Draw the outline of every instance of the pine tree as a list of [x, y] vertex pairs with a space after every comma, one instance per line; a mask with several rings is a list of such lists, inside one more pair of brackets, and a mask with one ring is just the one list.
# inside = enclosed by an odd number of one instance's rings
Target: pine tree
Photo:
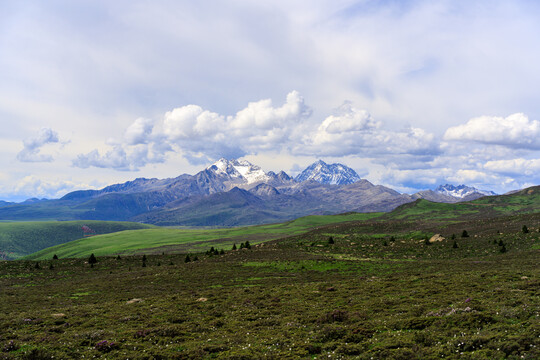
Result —
[[458, 245], [456, 241], [454, 239], [453, 246], [452, 246], [454, 249], [459, 247], [458, 246]]
[[89, 258], [88, 260], [89, 261], [87, 262], [93, 266], [93, 264], [97, 263], [97, 260], [94, 254], [92, 253]]
[[184, 261], [186, 263], [191, 262], [191, 260], [189, 254], [187, 254]]
[[469, 235], [467, 231], [465, 230], [463, 230], [461, 237], [464, 238], [469, 237]]
[[237, 250], [236, 243], [234, 243], [232, 249], [233, 250]]
[[523, 225], [522, 230], [522, 232], [526, 234], [527, 233], [529, 233], [529, 231], [526, 225]]
[[246, 240], [245, 244], [245, 248], [250, 249], [251, 249], [251, 246], [248, 240], [247, 242]]
[[334, 244], [335, 242], [332, 236], [331, 235], [328, 239], [328, 244]]
[[52, 259], [54, 260], [58, 260], [58, 257], [55, 253]]
[[222, 248], [221, 251], [219, 253], [220, 255], [224, 255], [225, 253], [225, 252]]
[[503, 244], [501, 248], [500, 247], [500, 252], [503, 253], [507, 252], [507, 250], [504, 244]]

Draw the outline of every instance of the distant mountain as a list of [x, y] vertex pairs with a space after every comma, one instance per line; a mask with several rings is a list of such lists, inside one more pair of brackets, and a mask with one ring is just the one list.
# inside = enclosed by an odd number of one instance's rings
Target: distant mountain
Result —
[[334, 214], [351, 211], [364, 212], [390, 211], [400, 205], [420, 199], [450, 203], [474, 199], [492, 193], [461, 185], [457, 187], [446, 185], [433, 190], [422, 191], [412, 195], [403, 194], [360, 178], [354, 170], [342, 164], [328, 164], [320, 160], [311, 165], [294, 179], [284, 172], [265, 172], [260, 167], [245, 160], [226, 159], [222, 158], [195, 175], [186, 174], [167, 179], [153, 179], [140, 178], [120, 184], [111, 185], [99, 190], [83, 190], [72, 192], [57, 200], [33, 200], [18, 204], [10, 203], [0, 203], [0, 220], [102, 220], [135, 221], [161, 225], [212, 226], [234, 226], [284, 221], [311, 214]]
[[459, 199], [462, 201], [468, 201], [476, 199], [485, 196], [493, 196], [497, 194], [492, 191], [486, 190], [480, 190], [469, 186], [463, 185], [453, 186], [455, 185], [445, 184], [446, 185], [441, 185], [434, 190], [434, 192], [440, 194], [453, 197]]
[[360, 178], [354, 170], [342, 164], [337, 163], [333, 164], [326, 164], [324, 161], [320, 160], [311, 165], [307, 168], [294, 179], [298, 182], [301, 182], [309, 180], [313, 180], [323, 184], [342, 185], [351, 184], [360, 180]]

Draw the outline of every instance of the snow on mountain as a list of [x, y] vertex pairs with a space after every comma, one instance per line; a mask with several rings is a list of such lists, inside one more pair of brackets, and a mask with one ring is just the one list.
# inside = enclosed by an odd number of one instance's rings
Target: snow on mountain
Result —
[[354, 170], [344, 165], [338, 163], [332, 164], [326, 164], [324, 161], [320, 160], [311, 165], [294, 179], [298, 182], [302, 182], [308, 180], [313, 180], [323, 184], [327, 184], [342, 185], [355, 183], [361, 179]]
[[435, 192], [446, 195], [458, 198], [463, 199], [472, 195], [492, 196], [497, 194], [492, 191], [486, 190], [480, 190], [473, 187], [467, 186], [462, 184], [457, 186], [446, 184], [444, 185], [441, 185], [434, 190]]
[[222, 158], [207, 168], [214, 171], [217, 174], [222, 174], [234, 178], [239, 178], [243, 180], [248, 184], [267, 181], [271, 178], [258, 166], [252, 164], [246, 160], [241, 160], [241, 161], [234, 159], [229, 160]]

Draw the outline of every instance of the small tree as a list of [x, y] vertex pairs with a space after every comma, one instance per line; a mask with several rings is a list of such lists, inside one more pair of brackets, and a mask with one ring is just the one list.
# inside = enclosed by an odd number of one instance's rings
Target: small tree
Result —
[[245, 246], [243, 242], [240, 244], [240, 249], [243, 249]]
[[40, 269], [40, 267], [39, 262], [36, 262], [34, 266], [35, 269]]
[[49, 265], [49, 270], [53, 270], [54, 268], [53, 264], [51, 262]]
[[88, 261], [88, 263], [92, 265], [97, 263], [97, 260], [94, 254], [92, 253], [89, 258]]
[[504, 246], [504, 242], [501, 240], [503, 239], [499, 240], [498, 245], [500, 246]]
[[58, 257], [55, 253], [52, 259], [54, 260], [58, 260]]
[[246, 247], [244, 248], [251, 249], [251, 245], [250, 245], [249, 241], [246, 241], [244, 246]]
[[458, 246], [458, 245], [456, 241], [454, 239], [453, 246], [452, 246], [454, 249], [459, 247]]
[[121, 259], [120, 255], [117, 255], [116, 260], [121, 260]]
[[389, 240], [391, 242], [395, 242], [395, 237], [393, 236], [391, 236]]
[[383, 246], [388, 246], [388, 244], [386, 240], [383, 241]]
[[198, 256], [196, 256], [198, 255], [194, 256], [193, 261], [198, 261]]
[[456, 235], [454, 234], [451, 235], [451, 240], [455, 240], [456, 239]]
[[429, 240], [428, 236], [425, 236], [424, 239], [424, 244], [427, 245], [431, 245], [430, 241]]
[[503, 253], [507, 252], [507, 250], [504, 244], [503, 244], [501, 248], [500, 247], [500, 252]]
[[464, 238], [470, 237], [469, 236], [469, 235], [467, 231], [465, 230], [463, 230], [461, 237]]
[[145, 262], [146, 262], [147, 258], [145, 254], [143, 254], [142, 261]]
[[225, 252], [222, 248], [219, 253], [220, 255], [224, 255], [225, 253]]
[[526, 234], [527, 233], [529, 233], [529, 231], [526, 225], [523, 225], [522, 230], [522, 232]]
[[234, 243], [232, 249], [233, 250], [237, 250], [236, 243]]
[[191, 262], [191, 258], [190, 258], [189, 254], [187, 254], [184, 261], [186, 263]]
[[335, 242], [332, 236], [331, 235], [328, 239], [328, 244], [335, 244]]

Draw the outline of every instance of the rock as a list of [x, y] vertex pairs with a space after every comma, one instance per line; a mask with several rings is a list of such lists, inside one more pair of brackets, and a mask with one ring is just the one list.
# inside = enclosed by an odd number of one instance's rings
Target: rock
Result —
[[134, 299], [129, 300], [125, 303], [127, 304], [131, 304], [141, 302], [144, 300], [138, 298], [134, 298]]
[[431, 243], [438, 242], [446, 240], [446, 239], [439, 234], [436, 234], [430, 238], [429, 241]]

